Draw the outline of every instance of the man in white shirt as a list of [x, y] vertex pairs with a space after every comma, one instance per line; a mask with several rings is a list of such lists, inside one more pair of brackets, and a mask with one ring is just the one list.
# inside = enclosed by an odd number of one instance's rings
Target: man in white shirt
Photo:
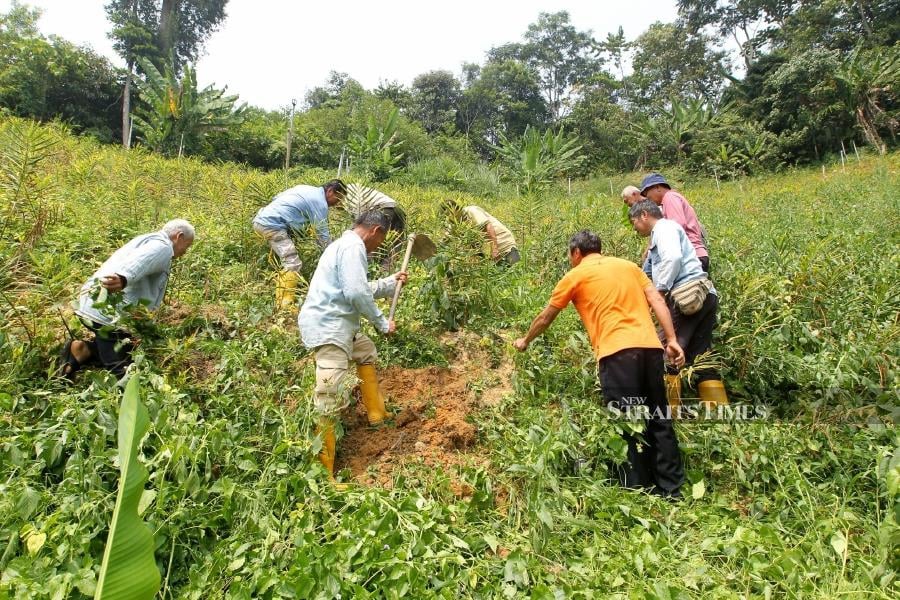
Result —
[[349, 404], [351, 380], [347, 377], [351, 360], [356, 363], [362, 397], [371, 425], [380, 424], [386, 417], [384, 401], [379, 390], [375, 367], [377, 353], [373, 341], [360, 331], [360, 317], [365, 317], [381, 334], [390, 335], [395, 331], [395, 323], [388, 320], [375, 303], [375, 298], [391, 297], [398, 282], [406, 282], [406, 273], [402, 272], [371, 282], [367, 281], [368, 261], [367, 256], [383, 243], [390, 224], [388, 217], [380, 210], [369, 210], [359, 215], [351, 228], [324, 250], [310, 283], [309, 292], [298, 316], [298, 324], [303, 345], [315, 352], [316, 368], [315, 409], [319, 416], [318, 430], [323, 442], [320, 460], [332, 477], [336, 450], [335, 426], [341, 410]]
[[181, 257], [195, 240], [195, 230], [190, 223], [181, 218], [167, 222], [159, 231], [136, 237], [114, 253], [84, 284], [79, 295], [79, 307], [74, 311], [87, 328], [94, 332], [94, 340], [68, 340], [61, 355], [60, 374], [71, 380], [82, 365], [96, 362], [120, 378], [130, 362], [130, 354], [133, 347], [130, 334], [119, 327], [118, 323], [127, 309], [142, 305], [150, 311], [156, 310], [164, 299], [172, 260]]

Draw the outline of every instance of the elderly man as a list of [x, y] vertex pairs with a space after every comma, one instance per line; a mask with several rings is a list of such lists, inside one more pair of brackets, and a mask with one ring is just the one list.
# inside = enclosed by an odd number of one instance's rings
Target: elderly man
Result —
[[[646, 200], [633, 205], [629, 210], [629, 217], [635, 230], [642, 236], [650, 238], [648, 256], [644, 268], [649, 268], [654, 286], [666, 299], [672, 318], [678, 343], [685, 350], [685, 363], [692, 366], [697, 357], [711, 349], [713, 331], [716, 326], [716, 315], [718, 304], [717, 292], [703, 270], [694, 248], [684, 229], [677, 223], [664, 217], [660, 208], [654, 201]], [[718, 374], [712, 369], [700, 369], [697, 373], [697, 390], [701, 401], [706, 407], [728, 403], [726, 391]], [[681, 380], [678, 369], [670, 366], [666, 378], [670, 407], [680, 406]]]
[[80, 367], [89, 364], [99, 364], [121, 379], [131, 361], [130, 355], [133, 348], [131, 334], [117, 326], [125, 310], [141, 305], [152, 311], [158, 308], [165, 295], [172, 260], [181, 257], [195, 240], [195, 230], [190, 223], [181, 218], [167, 222], [160, 231], [137, 236], [111, 255], [82, 287], [79, 298], [79, 306], [75, 312], [87, 328], [94, 332], [94, 339], [87, 341], [71, 339], [65, 344], [61, 357], [60, 374], [71, 380]]
[[624, 188], [621, 193], [622, 198], [624, 203], [630, 208], [634, 204], [644, 199], [641, 195], [640, 189], [630, 185]]
[[650, 308], [655, 313], [666, 334], [665, 354], [678, 365], [684, 361], [683, 352], [677, 341], [669, 312], [663, 299], [643, 272], [635, 264], [619, 258], [602, 256], [600, 237], [589, 231], [580, 231], [569, 240], [569, 258], [572, 269], [556, 284], [548, 304], [534, 320], [525, 336], [514, 341], [514, 348], [525, 351], [532, 340], [544, 332], [570, 302], [575, 306], [588, 333], [599, 368], [603, 396], [611, 409], [622, 412], [641, 411], [646, 423], [645, 444], [641, 444], [631, 435], [624, 436], [628, 444], [628, 462], [619, 473], [620, 482], [627, 487], [648, 487], [655, 493], [669, 497], [679, 497], [684, 475], [678, 443], [667, 409], [664, 382], [664, 353], [650, 316]]
[[383, 243], [390, 224], [389, 218], [380, 210], [363, 211], [356, 219], [353, 227], [326, 248], [311, 279], [309, 292], [297, 318], [303, 344], [315, 352], [316, 376], [314, 407], [319, 416], [318, 434], [322, 436], [321, 462], [332, 477], [336, 450], [335, 426], [340, 411], [348, 405], [352, 378], [348, 377], [350, 361], [356, 362], [362, 397], [371, 425], [380, 424], [386, 417], [384, 401], [379, 390], [375, 367], [377, 356], [375, 345], [370, 338], [360, 332], [360, 316], [364, 317], [382, 333], [388, 335], [395, 331], [395, 323], [387, 319], [375, 303], [375, 299], [392, 296], [397, 282], [406, 282], [406, 272], [401, 272], [370, 283], [367, 279], [367, 256]]
[[705, 233], [695, 211], [682, 194], [672, 189], [663, 176], [658, 173], [651, 173], [642, 180], [640, 194], [660, 206], [664, 218], [674, 221], [684, 229], [695, 251], [704, 272], [709, 273], [709, 256], [705, 241]]
[[276, 306], [280, 309], [290, 309], [296, 306], [296, 290], [299, 284], [301, 263], [296, 247], [291, 238], [292, 234], [297, 234], [306, 228], [313, 227], [316, 231], [319, 244], [324, 248], [330, 241], [327, 219], [328, 215], [328, 208], [338, 205], [346, 193], [346, 185], [341, 181], [336, 179], [327, 182], [321, 187], [298, 185], [278, 194], [270, 203], [259, 210], [253, 220], [254, 231], [266, 240], [272, 251], [280, 259], [282, 270], [276, 278]]

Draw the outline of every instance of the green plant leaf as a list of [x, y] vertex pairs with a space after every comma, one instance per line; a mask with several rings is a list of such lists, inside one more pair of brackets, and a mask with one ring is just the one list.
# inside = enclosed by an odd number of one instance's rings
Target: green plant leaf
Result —
[[95, 600], [114, 600], [121, 599], [136, 600], [154, 598], [160, 586], [160, 574], [155, 562], [153, 535], [139, 517], [138, 509], [148, 477], [147, 469], [138, 460], [140, 443], [148, 428], [149, 420], [147, 410], [140, 400], [139, 376], [133, 376], [127, 385], [121, 405], [118, 426], [118, 453], [121, 473], [117, 498], [111, 522], [95, 596]]

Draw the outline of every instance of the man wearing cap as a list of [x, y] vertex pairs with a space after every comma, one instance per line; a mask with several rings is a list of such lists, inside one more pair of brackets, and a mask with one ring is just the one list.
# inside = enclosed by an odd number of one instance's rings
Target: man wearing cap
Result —
[[111, 255], [81, 288], [78, 308], [74, 311], [84, 325], [95, 334], [92, 340], [71, 339], [66, 342], [61, 355], [60, 374], [70, 380], [82, 366], [97, 364], [108, 370], [118, 378], [122, 378], [131, 362], [131, 352], [134, 346], [131, 334], [120, 327], [119, 322], [126, 310], [142, 306], [151, 311], [158, 309], [165, 295], [172, 260], [181, 257], [194, 242], [195, 228], [186, 220], [176, 219], [166, 223], [159, 231], [137, 236]]
[[[610, 408], [626, 414], [632, 413], [632, 407], [645, 419], [646, 429], [643, 443], [628, 433], [623, 435], [628, 444], [627, 462], [618, 472], [619, 481], [626, 487], [646, 487], [663, 496], [679, 498], [684, 475], [677, 439], [670, 416], [665, 409], [666, 395], [664, 384], [664, 355], [679, 365], [683, 363], [684, 354], [678, 342], [666, 304], [649, 279], [634, 263], [619, 258], [601, 255], [601, 239], [591, 231], [583, 230], [570, 237], [568, 252], [571, 269], [556, 285], [546, 307], [533, 321], [526, 335], [513, 341], [516, 350], [525, 351], [533, 340], [544, 332], [570, 303], [574, 305], [588, 333], [596, 359], [603, 397]], [[666, 333], [665, 351], [658, 338], [651, 317], [651, 308]]]
[[318, 431], [323, 444], [319, 459], [332, 477], [336, 450], [336, 426], [340, 412], [349, 402], [349, 392], [353, 380], [348, 376], [351, 361], [356, 363], [362, 398], [371, 425], [380, 424], [386, 417], [384, 400], [379, 390], [375, 367], [377, 356], [375, 345], [369, 337], [360, 332], [360, 318], [365, 317], [381, 334], [390, 335], [396, 330], [394, 320], [389, 321], [375, 303], [375, 299], [392, 296], [398, 282], [405, 282], [407, 275], [402, 272], [371, 282], [367, 280], [368, 256], [383, 243], [390, 224], [389, 218], [378, 209], [362, 212], [355, 220], [353, 227], [326, 248], [320, 259], [310, 283], [308, 295], [298, 315], [298, 323], [302, 343], [315, 353], [316, 377], [314, 407], [319, 416]]
[[327, 219], [328, 215], [328, 208], [338, 205], [346, 194], [346, 185], [340, 180], [334, 179], [319, 187], [306, 185], [298, 185], [282, 192], [274, 197], [270, 203], [259, 210], [253, 220], [253, 230], [266, 240], [272, 251], [281, 261], [282, 270], [276, 278], [276, 307], [282, 309], [290, 309], [296, 305], [296, 290], [299, 284], [301, 264], [296, 247], [291, 237], [310, 227], [314, 228], [320, 247], [324, 248], [330, 241]]
[[[697, 357], [711, 349], [713, 331], [717, 324], [716, 316], [718, 304], [717, 292], [708, 278], [685, 231], [678, 223], [664, 217], [659, 206], [651, 200], [644, 200], [633, 205], [629, 210], [629, 217], [635, 230], [642, 236], [650, 238], [645, 269], [649, 268], [653, 284], [666, 300], [672, 319], [678, 343], [684, 349], [686, 366], [692, 366]], [[698, 396], [705, 407], [728, 404], [727, 395], [719, 374], [713, 369], [700, 369], [696, 372]], [[666, 384], [670, 407], [676, 411], [681, 404], [681, 381], [678, 369], [670, 365], [667, 369]], [[675, 299], [679, 290], [688, 291], [687, 285], [698, 289], [702, 286], [706, 292], [705, 297], [689, 308], [680, 307]]]
[[704, 272], [709, 273], [709, 255], [704, 240], [704, 233], [695, 211], [682, 194], [672, 189], [663, 176], [658, 173], [651, 173], [642, 180], [640, 194], [660, 206], [664, 217], [677, 223], [684, 229], [695, 251]]

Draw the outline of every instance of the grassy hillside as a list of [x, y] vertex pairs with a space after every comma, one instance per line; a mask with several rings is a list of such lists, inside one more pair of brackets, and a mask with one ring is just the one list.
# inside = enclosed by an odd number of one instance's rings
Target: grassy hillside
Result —
[[[294, 319], [273, 314], [272, 268], [249, 223], [257, 208], [290, 183], [322, 181], [329, 173], [264, 174], [231, 165], [212, 166], [93, 144], [58, 130], [5, 119], [0, 122], [0, 292], [0, 597], [51, 598], [92, 596], [116, 491], [116, 418], [121, 395], [111, 378], [98, 371], [83, 372], [71, 387], [49, 377], [66, 325], [79, 331], [68, 307], [84, 279], [122, 242], [178, 216], [197, 225], [198, 241], [173, 270], [168, 296], [155, 325], [142, 329], [137, 361], [152, 424], [142, 454], [151, 475], [142, 506], [155, 535], [163, 598], [428, 598], [610, 598], [897, 597], [900, 442], [892, 422], [897, 412], [900, 155], [730, 182], [697, 181], [682, 187], [711, 234], [712, 273], [722, 297], [716, 351], [733, 399], [768, 409], [769, 418], [755, 422], [677, 424], [689, 472], [688, 500], [674, 504], [608, 484], [606, 463], [623, 453], [615, 424], [603, 418], [586, 337], [574, 311], [568, 310], [526, 354], [515, 354], [509, 344], [543, 305], [566, 266], [564, 242], [575, 229], [598, 230], [607, 253], [637, 259], [643, 243], [624, 225], [620, 201], [608, 192], [634, 180], [627, 177], [579, 182], [534, 201], [505, 194], [491, 200], [440, 189], [386, 184], [381, 188], [409, 208], [412, 228], [432, 234], [441, 251], [428, 265], [415, 264], [397, 316], [400, 333], [390, 341], [373, 334], [385, 367], [384, 386], [395, 418], [382, 430], [367, 429], [354, 408], [347, 415], [337, 464], [352, 489], [338, 492], [326, 483], [317, 462], [310, 402], [314, 365], [298, 339]], [[436, 214], [437, 201], [448, 196], [481, 204], [512, 227], [523, 246], [524, 263], [502, 271], [478, 258], [471, 230], [447, 230]], [[315, 249], [310, 243], [301, 250], [308, 276], [315, 266]], [[331, 227], [337, 233], [349, 220], [338, 212]]]

